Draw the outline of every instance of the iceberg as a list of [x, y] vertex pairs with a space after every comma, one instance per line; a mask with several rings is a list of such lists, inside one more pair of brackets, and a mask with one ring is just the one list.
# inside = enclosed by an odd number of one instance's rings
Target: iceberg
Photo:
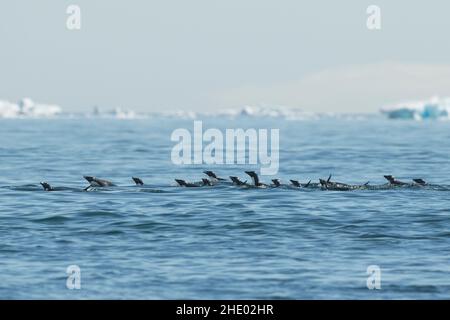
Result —
[[21, 118], [28, 117], [43, 118], [52, 117], [58, 115], [62, 113], [62, 108], [56, 105], [42, 104], [37, 104], [32, 100], [28, 98], [24, 98], [17, 103], [13, 103], [8, 101], [0, 101], [0, 118]]
[[400, 103], [393, 105], [382, 107], [380, 111], [384, 114], [391, 119], [410, 119], [414, 120], [437, 119], [449, 119], [450, 111], [450, 98], [444, 98], [434, 97], [427, 101], [416, 101]]
[[20, 109], [18, 105], [10, 102], [8, 101], [1, 101], [0, 99], [0, 118], [15, 118], [19, 115], [20, 111]]

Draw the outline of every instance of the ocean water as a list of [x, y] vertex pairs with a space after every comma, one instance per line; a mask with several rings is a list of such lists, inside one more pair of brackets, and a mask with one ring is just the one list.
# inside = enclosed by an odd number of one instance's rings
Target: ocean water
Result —
[[[428, 188], [400, 188], [389, 190], [336, 191], [277, 189], [247, 189], [230, 186], [219, 186], [208, 188], [181, 188], [175, 186], [174, 177], [196, 182], [203, 177], [202, 171], [209, 168], [224, 177], [235, 175], [245, 179], [244, 171], [258, 167], [241, 165], [177, 166], [171, 163], [170, 152], [175, 143], [170, 140], [171, 132], [177, 128], [193, 129], [193, 120], [169, 119], [122, 120], [82, 119], [0, 119], [0, 299], [184, 299], [450, 299], [450, 190]], [[203, 128], [280, 128], [280, 168], [277, 176], [284, 182], [294, 179], [304, 182], [326, 178], [332, 173], [335, 180], [350, 183], [384, 184], [383, 174], [392, 174], [402, 180], [421, 178], [438, 185], [450, 186], [450, 122], [441, 121], [396, 121], [379, 118], [361, 119], [325, 119], [298, 121], [249, 117], [236, 119], [204, 119]], [[113, 180], [119, 186], [90, 192], [81, 191], [87, 184], [82, 175], [92, 175]], [[69, 290], [66, 286], [68, 265], [78, 265], [81, 271], [81, 290]], [[367, 289], [367, 267], [375, 264], [381, 268], [381, 290]], [[39, 181], [47, 181], [60, 191], [43, 192]], [[131, 176], [141, 177], [147, 184], [143, 187], [134, 187]], [[273, 177], [261, 177], [266, 183]]]

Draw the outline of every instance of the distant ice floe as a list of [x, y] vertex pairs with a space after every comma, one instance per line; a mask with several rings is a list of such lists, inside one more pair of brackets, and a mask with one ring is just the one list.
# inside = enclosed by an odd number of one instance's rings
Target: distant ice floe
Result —
[[23, 118], [27, 117], [38, 118], [44, 118], [53, 117], [58, 115], [62, 113], [62, 108], [56, 105], [42, 104], [36, 103], [32, 100], [28, 98], [24, 98], [17, 103], [13, 103], [8, 101], [4, 101], [0, 100], [0, 118]]
[[179, 119], [197, 119], [199, 114], [193, 111], [177, 110], [175, 111], [166, 112], [160, 113], [155, 113], [151, 115], [154, 117], [174, 118]]
[[434, 97], [427, 101], [416, 101], [401, 103], [395, 105], [387, 106], [381, 108], [381, 113], [385, 114], [391, 119], [410, 119], [414, 120], [437, 119], [448, 120], [450, 117], [450, 98], [444, 98]]
[[62, 108], [56, 105], [42, 104], [36, 103], [27, 97], [16, 103], [0, 100], [0, 118], [48, 118], [52, 117], [65, 118], [88, 118], [111, 119], [118, 119], [122, 120], [133, 119], [164, 118], [190, 120], [209, 118], [232, 119], [263, 119], [302, 120], [312, 120], [325, 118], [356, 119], [366, 118], [367, 115], [330, 113], [321, 113], [307, 112], [295, 107], [279, 106], [246, 106], [239, 108], [224, 109], [211, 111], [198, 112], [187, 110], [166, 111], [149, 113], [136, 112], [132, 110], [119, 108], [102, 110], [98, 107], [93, 107], [92, 111], [84, 113], [71, 113], [63, 112]]
[[282, 106], [245, 106], [240, 109], [232, 109], [224, 110], [218, 114], [222, 116], [241, 117], [266, 118], [276, 118], [290, 120], [303, 120], [317, 118], [319, 114], [304, 111], [298, 108]]
[[230, 119], [245, 118], [276, 118], [290, 120], [301, 120], [318, 118], [320, 115], [315, 113], [307, 112], [297, 108], [281, 106], [245, 106], [241, 108], [224, 109], [212, 112], [179, 111], [156, 114], [156, 116], [161, 116], [173, 118], [190, 119], [197, 119], [206, 117], [213, 118], [226, 118]]
[[109, 113], [110, 116], [117, 119], [133, 119], [142, 118], [142, 116], [132, 110], [124, 110], [120, 108], [116, 108], [110, 112]]
[[138, 113], [133, 110], [123, 109], [119, 107], [109, 110], [105, 111], [101, 111], [99, 107], [95, 106], [97, 107], [93, 107], [92, 111], [82, 114], [73, 114], [69, 115], [73, 118], [74, 117], [98, 118], [117, 119], [125, 120], [130, 119], [137, 119], [148, 118], [148, 114]]
[[[324, 113], [310, 112], [294, 107], [266, 105], [258, 106], [246, 106], [239, 108], [224, 109], [211, 111], [197, 112], [188, 110], [166, 111], [149, 113], [137, 112], [131, 109], [125, 109], [119, 108], [102, 110], [98, 107], [93, 107], [92, 111], [81, 113], [72, 113], [64, 112], [60, 106], [56, 105], [36, 103], [29, 98], [25, 98], [16, 103], [0, 100], [0, 118], [89, 118], [126, 120], [131, 119], [176, 119], [191, 120], [209, 118], [229, 119], [233, 120], [242, 119], [269, 119], [292, 120], [300, 121], [305, 120], [330, 119], [361, 120], [366, 119], [374, 115], [360, 114]], [[396, 117], [396, 113], [407, 112], [400, 109], [386, 109], [382, 112], [390, 112], [391, 117]], [[432, 110], [426, 109], [430, 115]], [[426, 115], [422, 111], [421, 116]]]

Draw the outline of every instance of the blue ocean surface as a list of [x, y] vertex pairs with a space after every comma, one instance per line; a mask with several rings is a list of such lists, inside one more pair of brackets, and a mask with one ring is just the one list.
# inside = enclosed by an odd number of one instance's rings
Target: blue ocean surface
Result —
[[[174, 177], [196, 182], [204, 177], [202, 171], [209, 169], [226, 178], [231, 175], [247, 180], [244, 170], [260, 168], [248, 165], [173, 165], [170, 152], [175, 144], [170, 138], [172, 131], [178, 128], [193, 130], [193, 120], [171, 118], [126, 120], [86, 118], [64, 119], [0, 119], [0, 299], [391, 299], [450, 299], [450, 191], [444, 187], [450, 185], [450, 121], [396, 121], [376, 117], [365, 119], [323, 119], [294, 121], [272, 118], [202, 119], [204, 128], [251, 128], [280, 129], [280, 160], [278, 177], [286, 184], [291, 179], [316, 182], [332, 173], [335, 180], [355, 184], [385, 184], [383, 175], [391, 174], [404, 181], [420, 178], [445, 188], [398, 188], [386, 190], [333, 191], [280, 188], [241, 188], [229, 185], [199, 188], [177, 188]], [[88, 192], [82, 191], [87, 185], [82, 175], [92, 175], [113, 180], [118, 186]], [[75, 264], [81, 269], [81, 290], [68, 290], [66, 268]], [[381, 289], [369, 290], [367, 268], [374, 265], [381, 269]], [[47, 181], [60, 191], [45, 192], [40, 185], [40, 181]], [[131, 176], [140, 177], [146, 184], [143, 188], [134, 185]], [[262, 176], [263, 182], [270, 182], [271, 176]]]

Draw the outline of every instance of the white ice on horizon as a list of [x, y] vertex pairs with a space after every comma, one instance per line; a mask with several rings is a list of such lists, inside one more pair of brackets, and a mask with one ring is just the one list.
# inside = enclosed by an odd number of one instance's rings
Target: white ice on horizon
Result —
[[[117, 108], [107, 111], [101, 112], [97, 107], [91, 112], [80, 114], [76, 114], [64, 113], [61, 107], [57, 105], [36, 103], [29, 98], [25, 98], [16, 103], [10, 101], [0, 100], [0, 118], [45, 118], [62, 116], [77, 117], [96, 117], [103, 118], [126, 119], [164, 118], [187, 119], [197, 119], [207, 117], [212, 117], [233, 119], [246, 118], [270, 118], [288, 120], [311, 120], [325, 118], [366, 119], [368, 115], [308, 112], [296, 107], [270, 105], [254, 106], [244, 106], [240, 108], [232, 108], [213, 111], [198, 112], [187, 110], [168, 111], [149, 113], [142, 113], [127, 109]], [[450, 119], [450, 98], [442, 98], [435, 97], [428, 100], [405, 102], [382, 107], [380, 111], [391, 119], [411, 119], [415, 120], [432, 119]]]
[[318, 117], [318, 114], [310, 112], [306, 112], [299, 108], [282, 106], [246, 106], [239, 108], [234, 108], [224, 109], [212, 112], [211, 111], [203, 112], [185, 111], [181, 110], [158, 114], [161, 115], [175, 118], [196, 119], [203, 117], [214, 117], [235, 119], [238, 118], [277, 118], [289, 120], [296, 120], [313, 119]]
[[428, 100], [418, 101], [414, 101], [399, 103], [382, 107], [380, 111], [387, 116], [392, 119], [410, 119], [414, 120], [437, 119], [450, 119], [450, 98], [444, 98], [434, 97]]
[[185, 110], [165, 111], [149, 113], [138, 112], [128, 109], [116, 108], [103, 111], [94, 106], [91, 112], [81, 113], [64, 113], [61, 107], [56, 105], [40, 104], [34, 102], [27, 97], [16, 103], [0, 100], [0, 118], [47, 118], [51, 117], [88, 118], [135, 119], [160, 118], [169, 118], [191, 120], [203, 118], [224, 118], [228, 119], [251, 118], [269, 118], [287, 120], [310, 120], [324, 118], [354, 118], [359, 115], [346, 115], [330, 113], [322, 113], [308, 112], [295, 107], [267, 105], [257, 106], [244, 106], [240, 108], [236, 108], [220, 109], [216, 111], [207, 111], [201, 112], [197, 111]]
[[17, 103], [13, 103], [8, 101], [0, 100], [0, 118], [19, 118], [23, 117], [44, 118], [52, 117], [58, 115], [62, 113], [62, 109], [59, 105], [42, 104], [36, 103], [29, 98], [23, 98]]

